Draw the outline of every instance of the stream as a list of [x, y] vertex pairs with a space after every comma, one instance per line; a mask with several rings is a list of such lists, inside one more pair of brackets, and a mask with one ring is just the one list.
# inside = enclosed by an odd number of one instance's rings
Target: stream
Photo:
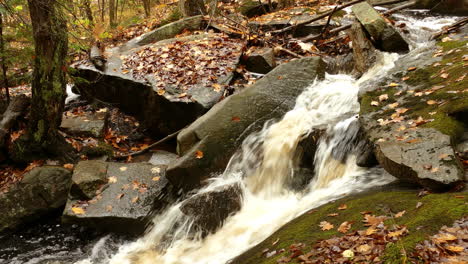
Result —
[[[125, 241], [108, 235], [101, 237], [97, 235], [90, 237], [88, 243], [66, 244], [67, 239], [77, 239], [76, 235], [65, 235], [54, 242], [64, 246], [58, 246], [44, 254], [40, 247], [30, 249], [26, 252], [19, 251], [11, 260], [4, 260], [7, 245], [0, 244], [0, 263], [21, 264], [54, 263], [97, 264], [216, 264], [225, 263], [259, 243], [288, 222], [307, 211], [347, 195], [390, 183], [395, 179], [379, 168], [363, 168], [356, 165], [356, 149], [360, 147], [356, 139], [358, 131], [354, 127], [359, 110], [358, 93], [390, 75], [408, 67], [418, 65], [428, 52], [432, 52], [434, 43], [428, 41], [430, 35], [456, 20], [452, 17], [430, 17], [421, 11], [413, 10], [394, 16], [406, 24], [410, 32], [408, 41], [412, 48], [408, 54], [380, 53], [377, 64], [359, 79], [343, 74], [329, 75], [323, 80], [314, 82], [297, 98], [295, 107], [280, 120], [269, 120], [262, 130], [247, 137], [238, 151], [231, 159], [224, 173], [214, 178], [203, 188], [198, 190], [197, 194], [225, 188], [234, 184], [240, 186], [243, 195], [241, 209], [225, 221], [222, 227], [214, 233], [202, 238], [201, 234], [193, 234], [192, 229], [193, 222], [180, 211], [182, 201], [171, 206], [153, 219], [153, 227], [135, 241]], [[303, 190], [296, 190], [285, 187], [294, 175], [296, 162], [296, 149], [300, 141], [318, 128], [325, 129], [326, 134], [319, 143], [315, 158], [315, 176]], [[38, 233], [36, 238], [28, 237], [25, 244], [46, 234]], [[59, 262], [71, 257], [73, 261]]]

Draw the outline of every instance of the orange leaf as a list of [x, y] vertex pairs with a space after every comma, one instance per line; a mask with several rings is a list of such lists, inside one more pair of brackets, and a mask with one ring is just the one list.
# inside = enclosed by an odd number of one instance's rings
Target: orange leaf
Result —
[[326, 221], [322, 221], [321, 223], [320, 221], [319, 228], [320, 226], [322, 230], [325, 231], [329, 230], [334, 228], [333, 224], [330, 223]]
[[204, 157], [204, 153], [202, 151], [198, 150], [196, 152], [196, 158], [198, 159], [202, 159]]

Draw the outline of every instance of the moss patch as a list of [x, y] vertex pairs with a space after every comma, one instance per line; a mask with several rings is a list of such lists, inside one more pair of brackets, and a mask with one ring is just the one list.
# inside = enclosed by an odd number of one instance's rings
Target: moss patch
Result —
[[[425, 120], [432, 120], [421, 127], [434, 128], [451, 137], [452, 141], [456, 142], [467, 128], [466, 122], [457, 120], [456, 116], [468, 111], [468, 81], [467, 70], [468, 64], [464, 59], [465, 54], [468, 54], [468, 41], [452, 40], [454, 41], [438, 42], [439, 49], [433, 55], [440, 57], [440, 61], [431, 65], [411, 71], [407, 71], [402, 79], [394, 81], [400, 85], [397, 87], [389, 87], [385, 85], [374, 91], [364, 94], [361, 99], [361, 115], [372, 114], [375, 120], [379, 118], [387, 119], [391, 119], [391, 115], [394, 111], [384, 111], [384, 107], [395, 102], [399, 103], [398, 107], [410, 109], [405, 114], [405, 120], [416, 119], [421, 116]], [[382, 94], [388, 94], [389, 99], [378, 106], [372, 106], [371, 101], [379, 101], [378, 96]]]
[[[350, 232], [367, 228], [362, 224], [363, 216], [360, 212], [369, 211], [376, 215], [385, 215], [390, 216], [398, 212], [407, 211], [401, 218], [392, 218], [386, 221], [387, 225], [395, 224], [408, 226], [409, 234], [395, 244], [389, 243], [382, 259], [387, 263], [395, 264], [404, 262], [405, 256], [401, 254], [403, 248], [408, 256], [410, 255], [415, 245], [433, 235], [444, 225], [451, 225], [454, 221], [467, 215], [468, 209], [468, 192], [458, 193], [432, 194], [419, 198], [415, 191], [378, 191], [351, 196], [323, 206], [304, 214], [287, 224], [264, 241], [235, 259], [233, 263], [252, 264], [274, 264], [283, 256], [289, 256], [288, 246], [295, 243], [304, 243], [307, 247], [302, 252], [308, 252], [312, 245], [320, 240], [343, 235], [335, 230], [343, 221], [354, 221]], [[269, 251], [285, 249], [285, 252], [269, 258], [261, 254], [265, 248]], [[322, 231], [319, 226], [320, 221], [328, 221], [336, 227], [332, 230]], [[338, 210], [339, 204], [347, 204], [347, 210]], [[335, 217], [327, 216], [333, 213], [340, 213]], [[419, 208], [415, 208], [419, 202], [423, 204]], [[457, 198], [458, 195], [464, 195], [464, 198]], [[277, 239], [278, 243], [272, 246]]]

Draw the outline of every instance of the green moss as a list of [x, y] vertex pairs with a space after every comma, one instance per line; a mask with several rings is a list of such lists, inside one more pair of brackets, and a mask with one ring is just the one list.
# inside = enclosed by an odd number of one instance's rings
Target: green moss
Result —
[[112, 146], [104, 142], [99, 142], [98, 145], [93, 147], [89, 146], [83, 148], [82, 153], [87, 156], [90, 157], [96, 157], [107, 156], [111, 158], [113, 157], [114, 153]]
[[[466, 204], [467, 199], [456, 198], [454, 193], [432, 194], [419, 198], [416, 192], [409, 191], [380, 191], [361, 194], [339, 200], [334, 203], [330, 203], [304, 214], [287, 224], [261, 243], [237, 258], [233, 263], [252, 264], [274, 264], [282, 256], [289, 255], [288, 246], [295, 243], [303, 243], [308, 247], [302, 251], [306, 252], [319, 240], [342, 235], [335, 230], [343, 221], [354, 221], [351, 231], [366, 229], [362, 222], [363, 218], [361, 211], [370, 211], [376, 215], [391, 215], [406, 210], [404, 217], [387, 220], [386, 225], [395, 224], [408, 226], [409, 234], [401, 239], [397, 244], [389, 244], [382, 259], [387, 263], [401, 263], [404, 258], [400, 253], [402, 248], [410, 255], [415, 245], [435, 233], [444, 225], [451, 225], [455, 220], [465, 216], [468, 209]], [[285, 253], [269, 258], [262, 257], [262, 251], [267, 248], [271, 251], [285, 249]], [[320, 221], [328, 221], [336, 227], [332, 230], [322, 231], [319, 226]], [[341, 211], [337, 209], [340, 204], [347, 204], [347, 209]], [[330, 213], [340, 213], [335, 217], [329, 217]], [[420, 208], [415, 208], [419, 201], [423, 204]], [[271, 246], [275, 240], [279, 240], [276, 246]]]
[[468, 43], [468, 40], [463, 41], [459, 41], [455, 40], [454, 41], [440, 42], [437, 43], [438, 46], [442, 47], [444, 51], [448, 51], [452, 49], [460, 48], [464, 46]]

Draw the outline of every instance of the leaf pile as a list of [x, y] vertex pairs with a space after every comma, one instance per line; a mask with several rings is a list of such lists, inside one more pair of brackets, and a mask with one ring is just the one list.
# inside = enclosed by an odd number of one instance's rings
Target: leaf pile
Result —
[[416, 245], [413, 257], [419, 260], [422, 260], [426, 263], [430, 261], [432, 263], [468, 263], [468, 218], [464, 218], [455, 222], [452, 227], [443, 226], [438, 234], [434, 235], [430, 239], [425, 241], [420, 244]]
[[164, 88], [170, 85], [177, 86], [185, 90], [192, 88], [197, 84], [199, 84], [210, 87], [218, 83], [218, 79], [233, 71], [241, 53], [243, 43], [239, 40], [228, 38], [220, 34], [216, 34], [211, 37], [205, 39], [183, 42], [177, 41], [164, 46], [159, 46], [147, 47], [135, 53], [128, 56], [123, 56], [123, 60], [122, 71], [124, 74], [130, 72], [135, 79], [147, 80], [148, 75], [154, 80], [154, 84], [159, 90], [162, 95], [164, 92]]
[[[290, 253], [289, 257], [284, 256], [277, 261], [279, 263], [289, 263], [296, 259], [301, 263], [308, 264], [331, 263], [383, 263], [380, 258], [385, 250], [387, 243], [397, 241], [403, 236], [408, 233], [408, 229], [404, 226], [393, 225], [390, 227], [385, 225], [384, 222], [388, 217], [365, 214], [363, 221], [364, 225], [369, 227], [365, 230], [355, 231], [348, 233], [353, 223], [346, 221], [341, 224], [338, 228], [339, 232], [348, 234], [341, 237], [335, 237], [317, 242], [308, 253], [303, 252], [305, 245], [301, 243], [291, 245], [289, 249]], [[324, 232], [334, 228], [329, 222], [323, 221], [319, 225]], [[404, 211], [395, 215], [396, 218], [400, 217], [405, 213]], [[267, 257], [272, 256], [272, 254], [267, 254]]]

